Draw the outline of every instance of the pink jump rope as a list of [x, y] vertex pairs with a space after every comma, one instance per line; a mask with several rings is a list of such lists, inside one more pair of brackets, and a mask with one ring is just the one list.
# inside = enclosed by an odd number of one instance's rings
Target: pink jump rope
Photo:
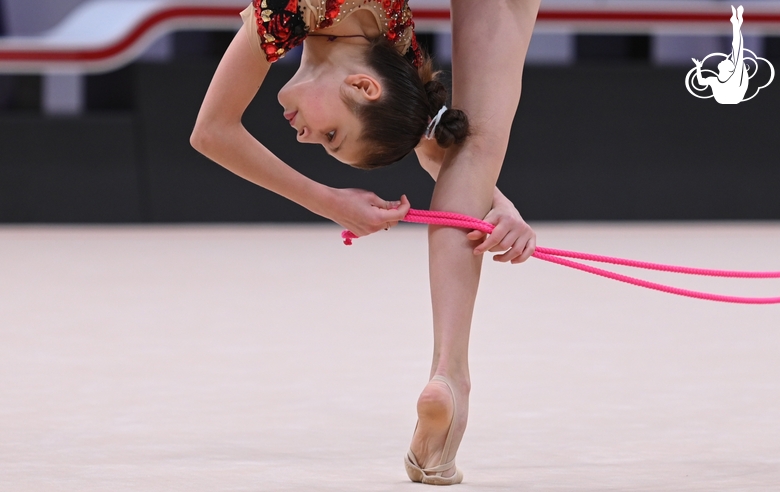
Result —
[[[758, 298], [727, 296], [700, 292], [682, 289], [646, 281], [604, 270], [562, 258], [565, 257], [653, 270], [693, 275], [738, 278], [780, 278], [780, 272], [754, 272], [711, 270], [658, 264], [570, 251], [537, 247], [533, 255], [538, 259], [554, 263], [634, 285], [677, 295], [713, 301], [746, 304], [780, 304], [780, 297], [766, 298]], [[481, 231], [490, 234], [494, 230], [494, 225], [475, 218], [450, 212], [428, 211], [411, 209], [402, 221], [462, 228]], [[357, 236], [350, 231], [346, 230], [341, 233], [345, 245], [350, 245]]]

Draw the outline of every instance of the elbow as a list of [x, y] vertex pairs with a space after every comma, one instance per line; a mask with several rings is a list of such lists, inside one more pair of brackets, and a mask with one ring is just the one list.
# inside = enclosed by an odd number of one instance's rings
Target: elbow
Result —
[[213, 145], [213, 140], [212, 133], [206, 125], [197, 122], [190, 137], [190, 145], [201, 154], [208, 155], [210, 149]]
[[230, 142], [235, 141], [235, 137], [241, 127], [240, 124], [234, 125], [220, 121], [197, 121], [190, 137], [190, 143], [192, 147], [200, 153], [209, 158], [216, 161], [216, 157], [224, 153], [224, 151], [230, 147]]

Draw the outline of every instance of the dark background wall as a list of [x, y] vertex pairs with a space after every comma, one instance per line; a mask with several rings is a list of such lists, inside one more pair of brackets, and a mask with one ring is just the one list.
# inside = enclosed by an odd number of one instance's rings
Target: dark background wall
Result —
[[[780, 92], [777, 81], [753, 100], [734, 106], [722, 106], [711, 100], [697, 100], [686, 91], [683, 81], [687, 69], [655, 68], [642, 64], [585, 64], [556, 68], [527, 67], [524, 82], [524, 91], [499, 185], [528, 220], [780, 219], [780, 151], [776, 119], [780, 112]], [[117, 74], [90, 78], [88, 102], [94, 110], [79, 118], [47, 118], [36, 113], [34, 99], [13, 111], [0, 112], [0, 222], [168, 222], [211, 221], [310, 221], [319, 219], [297, 205], [242, 180], [191, 150], [188, 139], [201, 101], [217, 63], [213, 61], [180, 60], [166, 65], [136, 64]], [[296, 67], [277, 64], [244, 119], [249, 130], [281, 158], [310, 177], [333, 186], [367, 188], [391, 200], [406, 192], [416, 208], [427, 208], [434, 184], [411, 156], [392, 168], [369, 172], [350, 169], [327, 156], [319, 146], [297, 144], [276, 100], [276, 93]], [[34, 85], [37, 79], [29, 77], [20, 87]], [[641, 43], [628, 48], [641, 51]]]

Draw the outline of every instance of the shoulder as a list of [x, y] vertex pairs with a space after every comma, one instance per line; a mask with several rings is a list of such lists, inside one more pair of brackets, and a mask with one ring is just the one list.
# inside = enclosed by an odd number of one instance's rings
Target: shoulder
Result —
[[253, 0], [254, 19], [257, 29], [261, 50], [269, 62], [274, 62], [285, 55], [289, 51], [302, 43], [309, 31], [309, 27], [305, 19], [298, 0]]
[[[422, 62], [422, 57], [415, 33], [412, 9], [408, 6], [408, 0], [363, 0], [361, 5], [372, 10], [382, 33], [393, 46], [413, 64], [419, 68]], [[352, 0], [358, 2], [362, 0]]]
[[407, 0], [397, 0], [391, 4], [387, 12], [389, 19], [386, 35], [390, 41], [394, 43], [399, 52], [405, 56], [413, 65], [419, 68], [422, 62], [422, 57], [416, 36], [412, 12]]
[[375, 16], [379, 27], [385, 37], [412, 63], [417, 67], [421, 62], [421, 54], [414, 31], [412, 12], [407, 0], [253, 0], [254, 22], [260, 47], [259, 51], [271, 63], [284, 56], [290, 50], [301, 44], [310, 32], [331, 27], [359, 9], [371, 10]]

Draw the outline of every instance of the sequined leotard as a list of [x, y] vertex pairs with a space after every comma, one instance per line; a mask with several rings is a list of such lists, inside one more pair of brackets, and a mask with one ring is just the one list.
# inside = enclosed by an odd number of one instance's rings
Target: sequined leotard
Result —
[[252, 44], [258, 55], [264, 55], [269, 62], [274, 62], [285, 55], [291, 49], [301, 44], [309, 34], [321, 29], [332, 27], [359, 9], [367, 9], [373, 13], [384, 36], [414, 65], [419, 67], [421, 63], [421, 55], [414, 31], [412, 13], [407, 0], [253, 0], [252, 4], [241, 14]]

